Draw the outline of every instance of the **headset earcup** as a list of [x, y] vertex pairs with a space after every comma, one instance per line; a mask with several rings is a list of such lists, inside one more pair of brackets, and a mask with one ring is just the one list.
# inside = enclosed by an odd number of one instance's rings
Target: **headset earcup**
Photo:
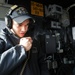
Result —
[[10, 16], [6, 16], [5, 18], [5, 22], [7, 26], [7, 27], [11, 29], [12, 27], [12, 20]]

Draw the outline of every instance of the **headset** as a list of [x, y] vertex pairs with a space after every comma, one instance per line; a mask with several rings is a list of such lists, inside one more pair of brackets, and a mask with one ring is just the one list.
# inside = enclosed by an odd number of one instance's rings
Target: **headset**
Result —
[[11, 29], [12, 27], [12, 19], [10, 15], [12, 15], [13, 12], [18, 8], [20, 7], [16, 5], [15, 5], [13, 6], [9, 9], [9, 11], [7, 15], [6, 13], [5, 19], [5, 23], [7, 26], [7, 27]]
[[[11, 29], [12, 27], [13, 22], [12, 21], [14, 20], [11, 20], [17, 16], [15, 12], [16, 10], [17, 14], [21, 15], [25, 14], [28, 15], [30, 14], [28, 12], [25, 8], [20, 11], [19, 7], [20, 9], [22, 7], [23, 9], [23, 6], [19, 5], [20, 6], [16, 5], [15, 5], [13, 6], [9, 9], [9, 11], [5, 17], [5, 22], [7, 26], [7, 27]], [[30, 19], [31, 22], [29, 23], [31, 24], [35, 23], [35, 20], [34, 19]], [[29, 29], [30, 29], [35, 25], [29, 25]], [[25, 12], [24, 13], [24, 11], [25, 11]], [[22, 14], [21, 13], [22, 11]], [[14, 14], [14, 15], [13, 16], [13, 14]]]

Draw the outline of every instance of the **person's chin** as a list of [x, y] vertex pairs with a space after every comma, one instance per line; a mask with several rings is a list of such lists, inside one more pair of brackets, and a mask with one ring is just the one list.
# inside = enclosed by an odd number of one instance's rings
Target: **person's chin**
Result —
[[24, 35], [19, 35], [20, 38], [24, 37]]

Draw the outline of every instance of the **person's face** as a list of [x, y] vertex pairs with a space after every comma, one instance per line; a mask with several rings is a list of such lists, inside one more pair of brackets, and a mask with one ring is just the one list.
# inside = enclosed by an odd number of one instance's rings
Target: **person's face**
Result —
[[13, 29], [14, 34], [21, 38], [21, 37], [25, 37], [24, 36], [28, 30], [29, 23], [30, 21], [28, 19], [19, 24], [15, 21], [13, 19], [12, 31]]

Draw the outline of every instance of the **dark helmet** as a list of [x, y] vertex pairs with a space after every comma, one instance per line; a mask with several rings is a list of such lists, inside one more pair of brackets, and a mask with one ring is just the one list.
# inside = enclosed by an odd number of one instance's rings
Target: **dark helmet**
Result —
[[29, 19], [34, 23], [35, 21], [29, 14], [27, 10], [23, 7], [21, 6], [16, 5], [12, 6], [9, 10], [9, 11], [6, 16], [5, 18], [5, 22], [7, 26], [7, 27], [11, 29], [12, 25], [12, 19], [16, 21], [18, 23], [22, 23], [24, 20]]

